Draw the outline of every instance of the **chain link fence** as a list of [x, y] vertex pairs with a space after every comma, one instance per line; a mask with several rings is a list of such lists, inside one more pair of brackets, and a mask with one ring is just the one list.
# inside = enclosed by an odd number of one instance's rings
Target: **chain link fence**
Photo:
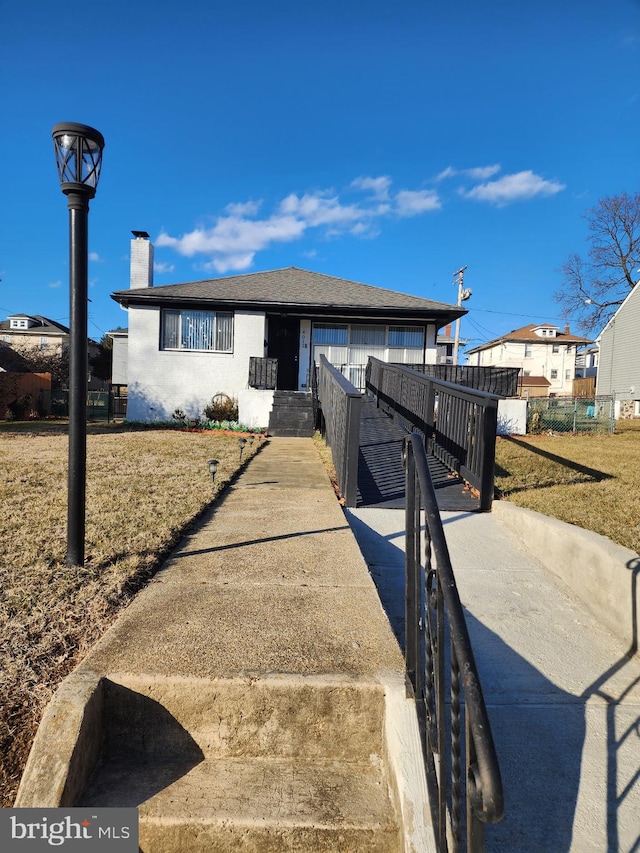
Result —
[[545, 398], [533, 398], [528, 400], [527, 419], [527, 434], [560, 433], [583, 434], [613, 433], [615, 428], [614, 405], [613, 397], [603, 397]]
[[[126, 417], [126, 397], [117, 395], [112, 391], [87, 391], [87, 421], [106, 421]], [[62, 418], [69, 417], [69, 392], [65, 390], [46, 391], [44, 402], [45, 411], [52, 416]]]

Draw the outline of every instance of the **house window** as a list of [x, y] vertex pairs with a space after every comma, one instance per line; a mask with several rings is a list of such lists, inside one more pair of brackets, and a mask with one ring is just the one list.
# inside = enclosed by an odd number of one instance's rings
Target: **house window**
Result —
[[41, 337], [40, 340], [39, 346], [40, 350], [44, 350], [48, 348], [49, 344], [49, 341], [47, 337]]
[[528, 344], [525, 344], [524, 351], [524, 356], [525, 358], [532, 357], [532, 346]]
[[552, 347], [552, 352], [555, 353], [559, 353], [560, 349], [559, 344], [553, 344]]
[[185, 309], [181, 310], [170, 309], [162, 311], [162, 349], [169, 350], [208, 351], [223, 352], [232, 352], [233, 346], [233, 314], [229, 312], [221, 312]]
[[[424, 336], [423, 329], [414, 327], [389, 326], [388, 341], [389, 347], [405, 347], [418, 348], [422, 349], [424, 344]], [[451, 352], [447, 352], [448, 355], [452, 355], [453, 344], [447, 344], [447, 349], [451, 348]]]
[[350, 331], [349, 341], [352, 346], [385, 347], [385, 334], [386, 330], [384, 326], [368, 325], [352, 325]]
[[570, 380], [571, 378], [571, 370], [569, 369], [568, 368], [565, 372], [565, 378], [566, 380]]
[[313, 340], [314, 344], [334, 345], [338, 345], [342, 346], [347, 344], [348, 338], [348, 329], [347, 325], [324, 324], [314, 324], [313, 331]]
[[556, 369], [552, 369], [550, 372], [550, 377], [552, 380], [556, 380], [558, 377], [558, 370]]

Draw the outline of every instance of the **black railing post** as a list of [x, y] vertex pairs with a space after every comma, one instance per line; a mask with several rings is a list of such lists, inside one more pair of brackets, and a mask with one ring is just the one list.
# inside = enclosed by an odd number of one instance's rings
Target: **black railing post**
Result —
[[357, 502], [357, 481], [362, 394], [323, 356], [321, 356], [318, 380], [318, 399], [324, 420], [326, 441], [331, 449], [339, 487], [347, 507], [355, 506]]
[[492, 400], [490, 405], [485, 406], [484, 415], [480, 436], [482, 443], [482, 461], [480, 462], [481, 478], [479, 490], [480, 494], [480, 509], [487, 512], [491, 509], [494, 493], [495, 450], [497, 435], [497, 418], [498, 400]]
[[437, 379], [427, 374], [427, 365], [421, 373], [407, 366], [386, 364], [371, 356], [367, 391], [377, 399], [378, 407], [408, 430], [416, 430], [424, 433], [430, 452], [444, 464], [480, 493], [480, 503], [483, 510], [490, 509], [493, 497], [493, 474], [497, 419], [497, 395]]
[[[416, 691], [416, 679], [419, 637], [418, 632], [418, 624], [414, 617], [418, 609], [418, 587], [417, 583], [419, 560], [419, 526], [416, 528], [415, 517], [416, 496], [415, 473], [415, 462], [410, 441], [406, 438], [404, 447], [405, 482], [406, 486], [405, 515], [406, 544], [405, 549], [405, 658], [407, 679], [411, 686], [411, 692]], [[416, 695], [416, 700], [420, 702], [420, 697]]]
[[[406, 553], [405, 626], [405, 651], [407, 682], [413, 686], [425, 764], [437, 853], [456, 853], [463, 843], [467, 853], [482, 853], [485, 849], [485, 824], [501, 821], [503, 814], [502, 783], [490, 727], [463, 609], [460, 601], [429, 470], [422, 436], [414, 431], [405, 441], [403, 452], [406, 482], [405, 549]], [[424, 505], [425, 530], [424, 572], [421, 559], [421, 509]], [[447, 704], [445, 670], [448, 657], [450, 668], [450, 700]], [[462, 799], [466, 803], [466, 839], [463, 832]], [[465, 738], [461, 738], [461, 718], [464, 712]], [[465, 752], [465, 778], [461, 772], [463, 747]]]

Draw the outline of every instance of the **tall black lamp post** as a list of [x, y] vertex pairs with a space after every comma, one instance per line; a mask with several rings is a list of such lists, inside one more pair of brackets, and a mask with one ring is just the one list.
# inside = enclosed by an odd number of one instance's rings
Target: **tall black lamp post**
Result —
[[52, 133], [61, 189], [68, 199], [69, 219], [70, 315], [69, 431], [68, 480], [67, 565], [82, 566], [84, 561], [86, 478], [86, 405], [88, 364], [88, 222], [89, 200], [95, 196], [101, 169], [104, 139], [101, 133], [87, 125], [65, 122], [54, 125]]

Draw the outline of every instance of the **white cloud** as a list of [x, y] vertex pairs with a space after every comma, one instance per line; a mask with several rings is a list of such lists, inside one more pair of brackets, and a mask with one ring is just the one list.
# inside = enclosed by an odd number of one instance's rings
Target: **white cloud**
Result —
[[225, 210], [228, 214], [236, 216], [256, 216], [262, 204], [262, 200], [255, 201], [251, 200], [243, 203], [231, 203], [226, 206]]
[[[278, 202], [270, 215], [256, 218], [261, 202], [232, 203], [225, 207], [225, 214], [217, 217], [212, 225], [199, 227], [176, 238], [163, 230], [155, 240], [157, 247], [168, 247], [187, 257], [205, 256], [200, 268], [221, 272], [248, 269], [253, 263], [256, 254], [277, 243], [290, 242], [301, 239], [310, 229], [316, 229], [325, 237], [341, 237], [348, 234], [364, 239], [371, 239], [380, 233], [376, 223], [391, 216], [410, 217], [441, 208], [441, 203], [437, 193], [432, 190], [403, 190], [392, 196], [390, 192], [391, 180], [388, 176], [356, 178], [347, 188], [361, 190], [369, 194], [356, 202], [344, 203], [338, 192], [322, 190], [300, 194], [291, 193]], [[169, 271], [167, 264], [155, 268], [159, 271]]]
[[174, 271], [175, 265], [164, 262], [154, 262], [154, 272], [161, 274], [164, 273], [169, 273]]
[[458, 174], [458, 170], [454, 169], [453, 167], [449, 166], [437, 175], [435, 179], [438, 182], [454, 176]]
[[429, 211], [440, 209], [442, 205], [437, 192], [432, 190], [421, 190], [417, 191], [403, 190], [396, 194], [395, 199], [395, 209], [398, 214], [403, 217], [414, 216]]
[[62, 282], [59, 280], [58, 280], [48, 283], [48, 287], [51, 288], [58, 288], [62, 286]]
[[461, 176], [469, 177], [473, 180], [486, 180], [501, 170], [500, 164], [493, 164], [486, 166], [475, 167], [464, 169], [459, 169], [449, 166], [436, 176], [435, 181], [438, 182], [452, 177]]
[[239, 271], [247, 269], [251, 267], [255, 256], [255, 252], [245, 252], [247, 253], [231, 254], [216, 258], [209, 262], [204, 264], [202, 268], [208, 271], [214, 270], [222, 274], [231, 271]]
[[315, 194], [306, 194], [300, 197], [293, 193], [281, 201], [279, 209], [283, 214], [290, 215], [303, 220], [309, 228], [324, 225], [338, 226], [341, 224], [346, 225], [358, 221], [367, 215], [367, 211], [355, 205], [343, 205], [337, 196], [329, 197], [321, 193]]
[[565, 189], [565, 185], [556, 181], [546, 180], [529, 170], [504, 176], [494, 181], [482, 183], [468, 191], [460, 190], [461, 195], [467, 198], [491, 203], [502, 206], [518, 201], [531, 199], [537, 196], [551, 196]]
[[285, 242], [295, 239], [301, 235], [305, 228], [305, 223], [292, 216], [275, 215], [266, 220], [252, 220], [235, 216], [219, 217], [212, 228], [199, 228], [177, 239], [163, 232], [157, 238], [156, 245], [171, 247], [183, 255], [189, 257], [200, 254], [236, 256], [249, 251], [254, 252], [267, 248], [272, 242]]
[[89, 252], [88, 257], [89, 261], [93, 262], [102, 263], [103, 259], [95, 252]]
[[481, 181], [486, 180], [501, 170], [500, 164], [494, 164], [488, 166], [471, 168], [469, 169], [463, 170], [463, 174], [469, 177], [473, 180], [477, 180]]
[[389, 190], [393, 180], [388, 176], [380, 176], [378, 177], [361, 177], [357, 178], [351, 183], [351, 187], [355, 189], [367, 192], [371, 192], [374, 197], [379, 200], [387, 200], [389, 197]]

